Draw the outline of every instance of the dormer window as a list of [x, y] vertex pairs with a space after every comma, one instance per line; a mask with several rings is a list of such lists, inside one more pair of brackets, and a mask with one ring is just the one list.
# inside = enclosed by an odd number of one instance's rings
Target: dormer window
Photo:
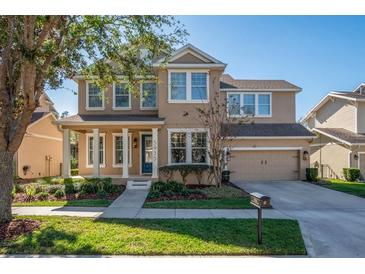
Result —
[[131, 109], [131, 95], [127, 83], [114, 83], [113, 86], [113, 109], [119, 110], [123, 110], [127, 109], [127, 110]]
[[169, 70], [169, 103], [204, 103], [208, 102], [208, 95], [209, 75], [207, 70], [191, 70], [187, 71], [177, 70]]
[[104, 108], [104, 95], [100, 87], [94, 83], [92, 82], [86, 82], [86, 109], [89, 110], [103, 110]]
[[271, 99], [271, 93], [263, 92], [249, 93], [251, 92], [228, 92], [227, 95], [228, 109], [228, 113], [230, 117], [240, 117], [244, 116], [263, 117], [271, 117], [272, 112]]

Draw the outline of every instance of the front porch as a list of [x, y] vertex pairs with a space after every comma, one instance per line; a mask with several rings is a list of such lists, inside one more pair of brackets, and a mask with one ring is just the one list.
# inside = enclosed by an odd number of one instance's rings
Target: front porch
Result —
[[158, 133], [160, 126], [156, 125], [143, 126], [143, 125], [118, 126], [112, 125], [103, 125], [98, 127], [88, 126], [62, 126], [63, 130], [63, 164], [62, 174], [64, 178], [71, 177], [70, 168], [70, 132], [75, 131], [79, 136], [79, 145], [78, 162], [79, 176], [86, 177], [111, 177], [115, 183], [124, 184], [128, 181], [133, 180], [147, 180], [156, 181], [159, 175], [158, 170], [159, 165], [158, 148]]

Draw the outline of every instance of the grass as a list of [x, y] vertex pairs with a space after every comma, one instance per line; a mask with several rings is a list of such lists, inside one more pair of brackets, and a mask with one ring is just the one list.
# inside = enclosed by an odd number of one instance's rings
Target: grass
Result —
[[341, 180], [337, 179], [325, 179], [325, 184], [321, 185], [323, 186], [330, 189], [343, 192], [357, 196], [364, 198], [365, 198], [365, 183], [351, 182]]
[[6, 241], [0, 241], [0, 254], [43, 254], [64, 255], [68, 254], [89, 255], [93, 254], [112, 255], [305, 255], [306, 253], [298, 222], [294, 220], [281, 220], [265, 219], [263, 225], [263, 244], [259, 246], [256, 243], [256, 220], [252, 219], [138, 219], [119, 219], [95, 220], [88, 218], [82, 218], [51, 216], [39, 216], [26, 218], [41, 220], [42, 224], [40, 229], [30, 234], [21, 236], [14, 240]]
[[85, 207], [106, 207], [110, 205], [113, 201], [114, 200], [102, 199], [83, 199], [79, 200], [71, 200], [65, 201], [61, 200], [57, 201], [37, 201], [12, 203], [14, 204], [11, 206], [18, 207], [22, 207], [26, 206], [29, 207], [50, 206], [64, 206]]
[[243, 209], [254, 208], [250, 203], [250, 198], [246, 197], [240, 197], [238, 198], [229, 198], [217, 199], [195, 200], [172, 200], [153, 202], [146, 202], [144, 205], [145, 208], [169, 208], [192, 209]]

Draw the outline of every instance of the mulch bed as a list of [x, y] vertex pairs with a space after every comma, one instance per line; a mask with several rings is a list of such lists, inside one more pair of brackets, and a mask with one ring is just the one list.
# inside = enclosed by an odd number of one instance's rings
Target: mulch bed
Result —
[[0, 225], [0, 240], [8, 240], [16, 238], [21, 235], [25, 234], [30, 233], [39, 228], [41, 224], [41, 222], [37, 220], [25, 219], [14, 219], [9, 223], [2, 225]]

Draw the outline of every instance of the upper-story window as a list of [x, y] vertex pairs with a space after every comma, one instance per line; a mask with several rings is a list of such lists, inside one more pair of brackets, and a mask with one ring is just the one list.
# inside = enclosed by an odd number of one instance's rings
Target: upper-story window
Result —
[[113, 109], [130, 109], [131, 107], [131, 96], [130, 91], [128, 87], [127, 83], [114, 83], [113, 86]]
[[189, 71], [169, 70], [169, 103], [200, 103], [208, 101], [208, 91], [209, 75], [207, 71]]
[[100, 87], [94, 83], [90, 82], [86, 82], [86, 108], [90, 110], [103, 110], [104, 108], [104, 95]]
[[271, 93], [258, 93], [236, 92], [227, 93], [228, 106], [228, 110], [229, 116], [234, 117], [238, 117], [248, 115], [256, 117], [271, 117], [272, 113], [271, 97]]
[[141, 95], [141, 106], [140, 104], [141, 109], [156, 109], [157, 107], [157, 94], [156, 83], [148, 82], [146, 83], [141, 83], [140, 87]]

